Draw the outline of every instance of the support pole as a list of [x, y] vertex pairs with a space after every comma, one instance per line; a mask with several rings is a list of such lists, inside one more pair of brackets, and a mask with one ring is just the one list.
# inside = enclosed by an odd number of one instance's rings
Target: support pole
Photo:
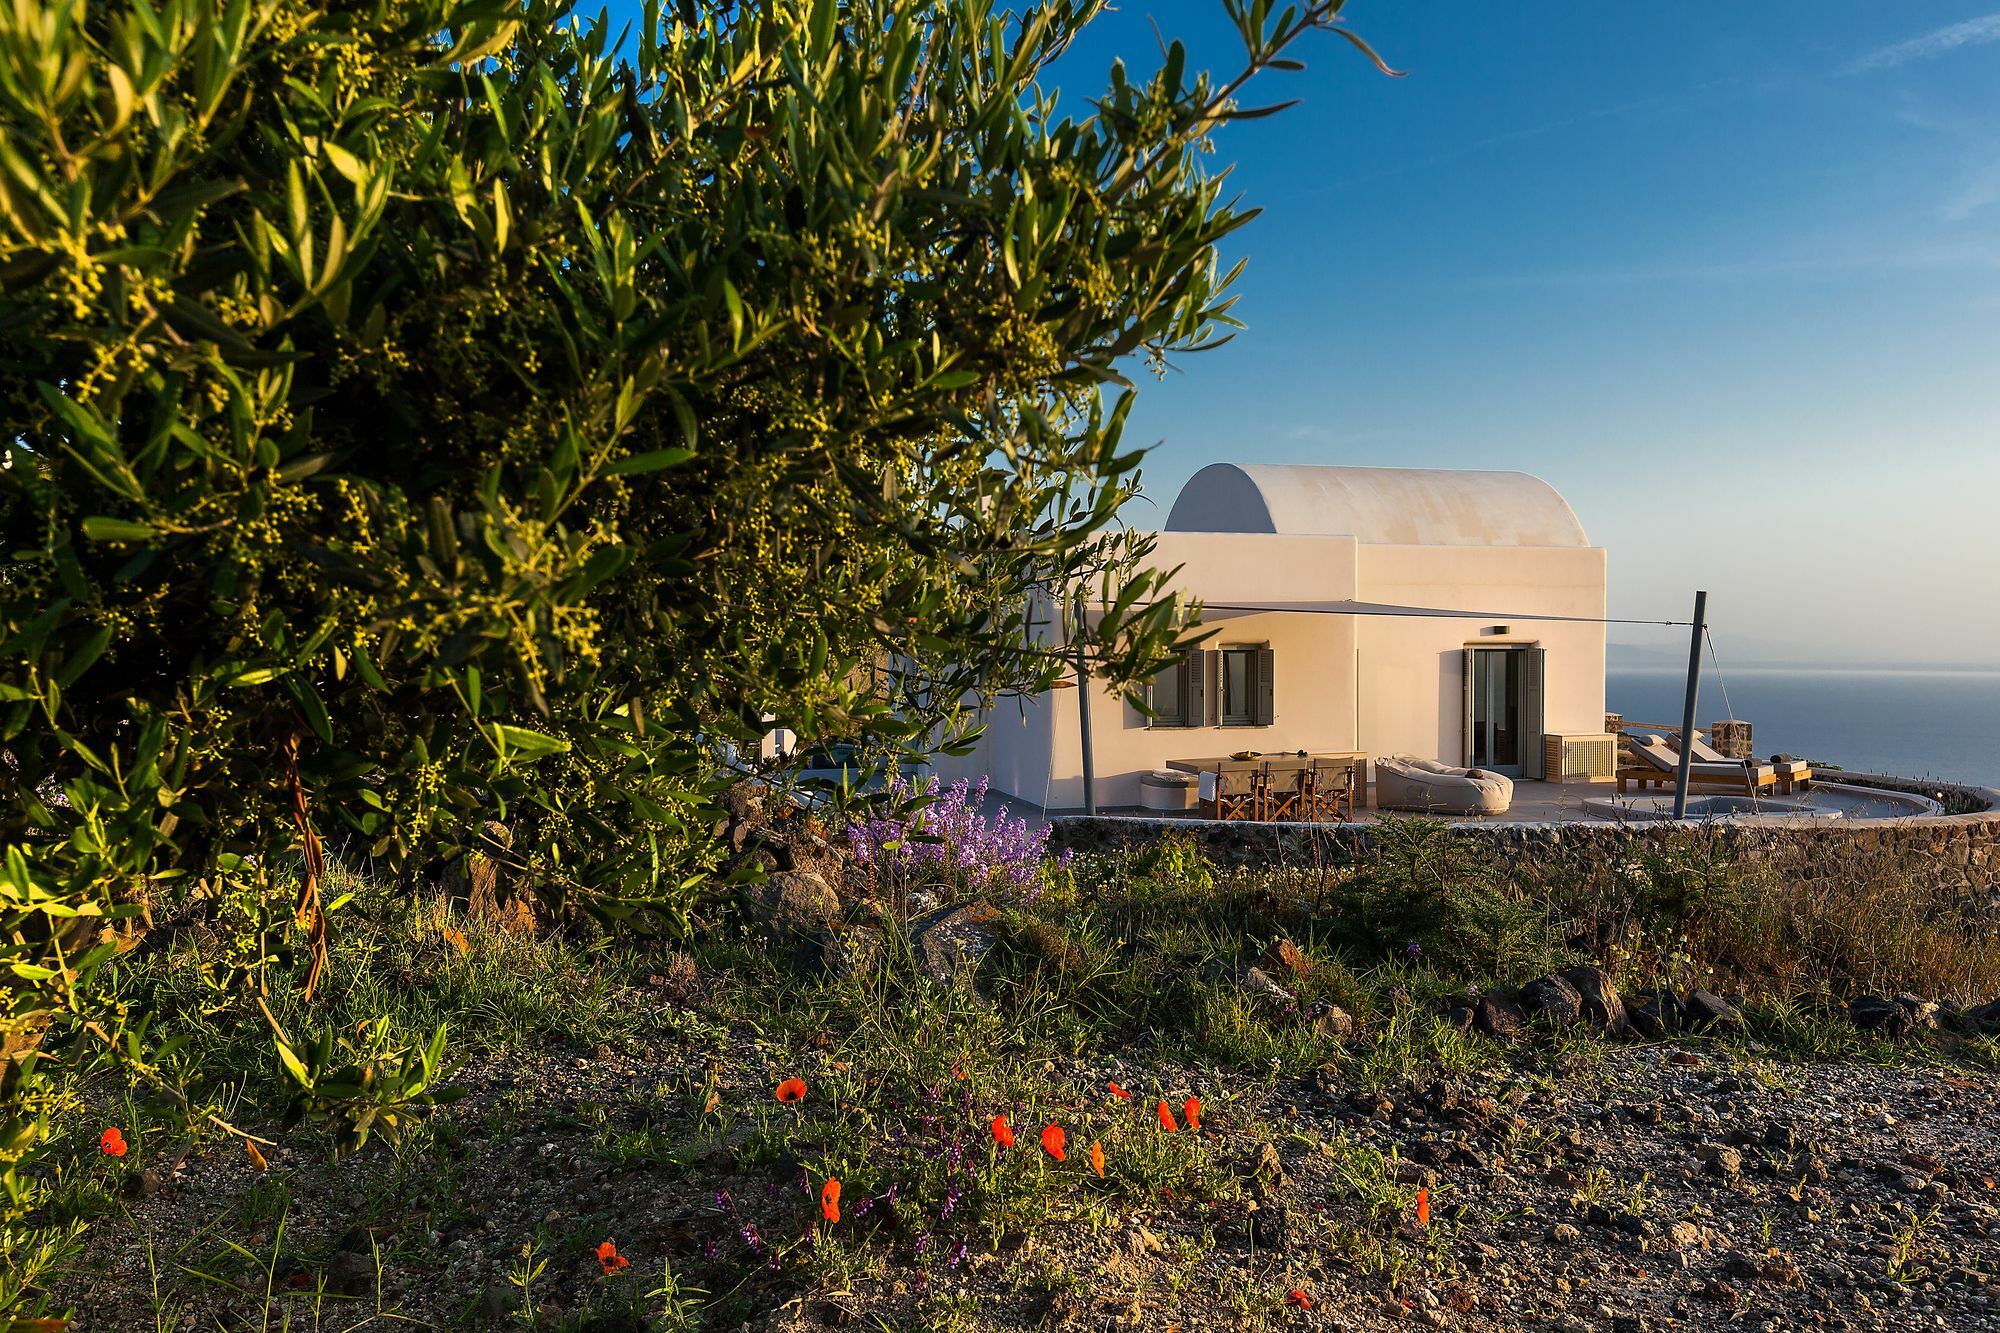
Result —
[[1686, 813], [1702, 651], [1705, 629], [1706, 591], [1697, 591], [1695, 596], [1688, 667], [1673, 814], [1676, 820], [1684, 819]]
[[1076, 599], [1071, 637], [1075, 652], [1078, 696], [1084, 811], [1087, 816], [1097, 815], [1090, 705], [1090, 682], [1084, 639], [1084, 600]]

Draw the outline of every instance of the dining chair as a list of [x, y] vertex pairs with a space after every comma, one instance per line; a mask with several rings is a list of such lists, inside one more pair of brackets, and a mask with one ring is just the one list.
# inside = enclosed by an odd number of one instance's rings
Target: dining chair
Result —
[[1352, 820], [1355, 782], [1358, 767], [1352, 760], [1330, 759], [1317, 759], [1311, 764], [1306, 818], [1318, 821], [1329, 820]]
[[1306, 806], [1312, 771], [1310, 763], [1292, 761], [1265, 763], [1263, 771], [1264, 799], [1262, 818], [1269, 821], [1296, 821], [1307, 818]]
[[1215, 799], [1204, 814], [1211, 818], [1226, 820], [1254, 820], [1261, 817], [1263, 785], [1261, 765], [1253, 761], [1226, 761], [1218, 764], [1215, 774]]

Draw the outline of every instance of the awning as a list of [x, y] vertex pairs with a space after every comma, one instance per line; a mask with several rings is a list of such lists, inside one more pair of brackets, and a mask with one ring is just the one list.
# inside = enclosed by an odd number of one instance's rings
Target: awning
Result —
[[1497, 622], [1525, 621], [1602, 624], [1630, 624], [1664, 626], [1687, 626], [1689, 621], [1574, 616], [1498, 611], [1423, 607], [1351, 600], [1249, 604], [1205, 602], [1201, 607], [1201, 624], [1270, 613], [1469, 619]]

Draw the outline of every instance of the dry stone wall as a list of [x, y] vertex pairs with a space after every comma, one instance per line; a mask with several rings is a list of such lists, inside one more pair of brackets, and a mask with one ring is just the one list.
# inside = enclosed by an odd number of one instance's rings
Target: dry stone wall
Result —
[[[2000, 902], [2000, 791], [1970, 785], [1841, 772], [1841, 783], [1929, 795], [1956, 813], [1921, 818], [1794, 822], [1722, 820], [1693, 825], [1702, 835], [1750, 854], [1799, 859], [1801, 864], [1867, 865], [1872, 857], [1887, 856], [1973, 898]], [[1168, 835], [1191, 836], [1217, 862], [1242, 865], [1340, 865], [1366, 853], [1373, 834], [1369, 824], [1281, 824], [1161, 818], [1058, 816], [1051, 819], [1050, 849], [1086, 853], [1144, 849]], [[1687, 837], [1688, 826], [1662, 821], [1624, 824], [1578, 821], [1554, 823], [1488, 821], [1450, 824], [1453, 835], [1481, 841], [1503, 862], [1520, 862], [1544, 873], [1594, 868], [1649, 842], [1664, 846]]]

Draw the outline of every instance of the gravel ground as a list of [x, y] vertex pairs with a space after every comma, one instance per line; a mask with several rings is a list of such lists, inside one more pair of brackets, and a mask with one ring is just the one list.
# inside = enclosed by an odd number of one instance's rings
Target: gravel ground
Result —
[[[470, 1091], [399, 1154], [379, 1148], [337, 1165], [310, 1132], [290, 1132], [261, 1176], [236, 1148], [216, 1147], [125, 1180], [129, 1216], [99, 1219], [71, 1290], [79, 1330], [352, 1327], [378, 1309], [443, 1327], [637, 1329], [661, 1326], [602, 1312], [606, 1288], [591, 1247], [608, 1234], [652, 1288], [664, 1255], [687, 1282], [736, 1299], [709, 1327], [959, 1329], [1449, 1328], [1474, 1330], [1711, 1328], [2000, 1329], [2000, 1169], [1995, 1078], [1928, 1067], [1776, 1063], [1741, 1045], [1583, 1047], [1558, 1056], [1520, 1052], [1509, 1069], [1376, 1092], [1340, 1080], [1278, 1081], [1101, 1057], [1049, 1064], [1045, 1074], [1072, 1095], [1120, 1077], [1204, 1089], [1212, 1133], [1247, 1182], [1240, 1198], [1165, 1200], [972, 1249], [955, 1267], [928, 1263], [890, 1226], [847, 1264], [766, 1263], [746, 1235], [779, 1254], [804, 1231], [796, 1166], [748, 1162], [727, 1142], [696, 1150], [663, 1149], [698, 1111], [680, 1089], [710, 1078], [725, 1103], [768, 1099], [773, 1065], [751, 1034], [733, 1032], [718, 1044], [662, 1037], [654, 1050], [511, 1060], [464, 1071]], [[524, 1311], [508, 1276], [535, 1235], [547, 1265]], [[281, 1258], [262, 1272], [223, 1242]], [[1427, 1226], [1409, 1205], [1420, 1187], [1430, 1191]], [[279, 1245], [280, 1183], [291, 1197]]]

